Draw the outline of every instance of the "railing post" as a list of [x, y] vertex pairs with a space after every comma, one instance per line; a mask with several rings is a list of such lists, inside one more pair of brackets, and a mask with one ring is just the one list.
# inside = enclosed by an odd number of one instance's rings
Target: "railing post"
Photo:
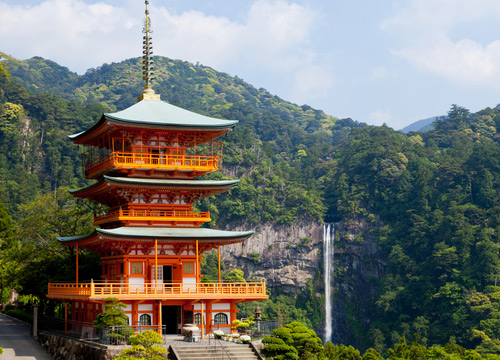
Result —
[[91, 283], [90, 286], [91, 284], [90, 293], [90, 297], [93, 297], [95, 294], [95, 289], [93, 279], [91, 279]]

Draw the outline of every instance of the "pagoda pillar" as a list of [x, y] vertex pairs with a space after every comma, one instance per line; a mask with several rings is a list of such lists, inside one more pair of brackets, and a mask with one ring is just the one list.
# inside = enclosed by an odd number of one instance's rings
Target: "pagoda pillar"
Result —
[[219, 286], [221, 283], [221, 261], [220, 244], [217, 248], [218, 256], [218, 278]]
[[64, 302], [64, 307], [65, 311], [64, 309], [65, 323], [65, 335], [67, 335], [68, 327], [68, 302]]
[[158, 302], [158, 313], [157, 311], [158, 320], [157, 325], [158, 323], [158, 332], [161, 336], [162, 334], [162, 302], [160, 299]]
[[212, 302], [208, 302], [206, 305], [206, 332], [207, 334], [212, 333]]
[[139, 324], [140, 325], [138, 322], [138, 302], [136, 301], [134, 301], [131, 306], [132, 310], [131, 319], [131, 325]]
[[77, 242], [76, 244], [76, 282], [77, 286], [79, 282], [79, 247]]

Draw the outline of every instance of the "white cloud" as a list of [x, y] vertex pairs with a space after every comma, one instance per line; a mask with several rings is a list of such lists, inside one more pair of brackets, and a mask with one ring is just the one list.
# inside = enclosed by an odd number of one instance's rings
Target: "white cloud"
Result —
[[35, 56], [41, 56], [57, 61], [61, 64], [82, 71], [88, 67], [101, 65], [103, 62], [119, 60], [130, 54], [121, 44], [126, 43], [132, 24], [140, 23], [139, 19], [135, 20], [127, 15], [125, 11], [103, 3], [87, 4], [78, 0], [47, 0], [36, 6], [10, 6], [0, 3], [0, 34], [3, 50], [17, 57], [24, 58]]
[[[490, 20], [500, 21], [500, 7], [497, 0], [478, 0], [474, 1], [464, 0], [412, 0], [408, 7], [401, 10], [392, 18], [382, 23], [382, 29], [392, 32], [401, 38], [404, 45], [392, 52], [396, 55], [402, 57], [418, 68], [435, 74], [452, 82], [468, 85], [500, 86], [500, 38], [483, 44], [473, 38], [473, 34], [465, 37], [462, 32], [464, 27]], [[500, 30], [500, 26], [492, 31], [498, 34]]]

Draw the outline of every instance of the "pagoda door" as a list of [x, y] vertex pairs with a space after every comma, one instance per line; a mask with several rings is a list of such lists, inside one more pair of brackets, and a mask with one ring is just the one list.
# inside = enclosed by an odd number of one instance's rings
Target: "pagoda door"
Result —
[[155, 265], [152, 265], [151, 268], [152, 281], [153, 287], [157, 290], [161, 290], [163, 287], [163, 270], [164, 266], [160, 265], [158, 266], [158, 270], [155, 277]]

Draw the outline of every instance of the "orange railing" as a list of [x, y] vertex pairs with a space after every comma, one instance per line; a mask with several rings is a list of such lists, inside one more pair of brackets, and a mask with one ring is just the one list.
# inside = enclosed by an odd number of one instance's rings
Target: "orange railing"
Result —
[[94, 225], [98, 225], [104, 223], [112, 221], [125, 221], [130, 220], [151, 221], [174, 222], [198, 222], [198, 223], [211, 221], [209, 212], [197, 212], [189, 210], [159, 210], [137, 209], [121, 210], [113, 211], [103, 215], [94, 217]]
[[91, 177], [113, 168], [114, 167], [118, 168], [151, 169], [176, 170], [209, 172], [219, 170], [219, 156], [203, 155], [169, 155], [147, 154], [127, 152], [114, 152], [114, 153], [101, 157], [92, 161], [84, 161], [84, 172], [87, 177]]
[[149, 299], [153, 297], [155, 299], [193, 299], [191, 300], [212, 298], [217, 299], [267, 299], [265, 282], [256, 282], [220, 283], [161, 283], [157, 284], [153, 283], [136, 284], [114, 283], [98, 283], [94, 282], [80, 283], [48, 283], [48, 298], [76, 298], [99, 299], [112, 296], [121, 299]]

